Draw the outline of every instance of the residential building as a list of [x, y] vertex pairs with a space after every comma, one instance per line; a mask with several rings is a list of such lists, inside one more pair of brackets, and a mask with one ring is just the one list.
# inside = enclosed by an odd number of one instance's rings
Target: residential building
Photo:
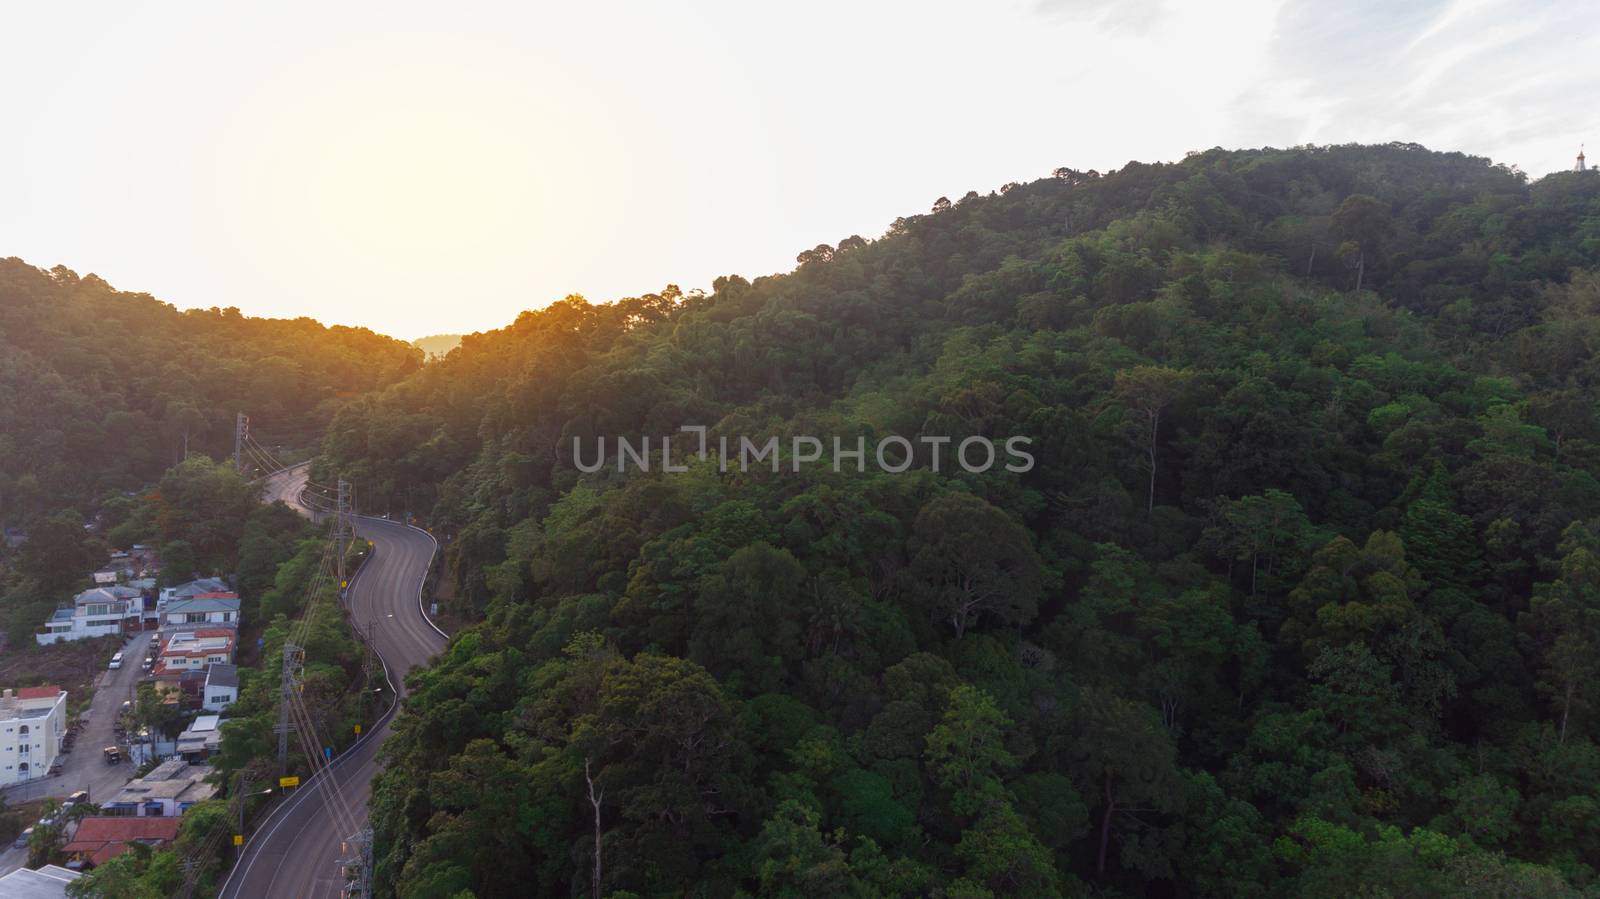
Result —
[[36, 869], [20, 868], [0, 877], [0, 899], [64, 899], [67, 895], [67, 885], [83, 875], [79, 872], [53, 865], [46, 865]]
[[180, 708], [198, 708], [202, 703], [204, 686], [208, 669], [163, 669], [154, 673], [154, 688], [164, 704]]
[[0, 785], [15, 784], [45, 776], [59, 754], [65, 728], [67, 693], [55, 685], [4, 690], [0, 695]]
[[156, 848], [166, 847], [176, 839], [180, 821], [179, 817], [86, 816], [79, 821], [76, 833], [63, 850], [70, 857], [69, 866], [81, 868], [91, 868], [104, 863], [126, 851], [130, 843], [140, 843]]
[[221, 627], [208, 627], [190, 630], [177, 630], [163, 636], [157, 662], [151, 673], [158, 678], [167, 673], [188, 670], [203, 670], [213, 664], [232, 664], [236, 635], [233, 630]]
[[179, 736], [176, 742], [176, 753], [190, 763], [202, 761], [208, 758], [220, 748], [220, 715], [200, 715]]
[[202, 594], [213, 593], [225, 593], [231, 589], [225, 581], [219, 578], [204, 578], [183, 584], [161, 589], [158, 605], [163, 608], [172, 601], [176, 600], [193, 598]]
[[239, 623], [240, 601], [235, 593], [217, 592], [198, 595], [192, 598], [172, 599], [167, 602], [161, 613], [161, 627], [164, 632], [182, 629], [191, 629], [198, 625], [209, 625], [237, 628]]
[[202, 695], [202, 706], [206, 711], [221, 712], [237, 701], [239, 686], [238, 667], [232, 664], [214, 663], [208, 668]]
[[128, 782], [123, 789], [101, 806], [105, 815], [116, 817], [176, 817], [198, 802], [211, 798], [217, 791], [216, 786], [207, 782], [206, 778], [213, 772], [208, 765], [192, 765], [180, 758], [173, 758], [160, 764], [145, 776]]
[[122, 634], [137, 626], [143, 612], [143, 598], [141, 592], [125, 586], [114, 585], [87, 590], [75, 596], [71, 607], [56, 610], [36, 635], [36, 640], [40, 645], [79, 639]]

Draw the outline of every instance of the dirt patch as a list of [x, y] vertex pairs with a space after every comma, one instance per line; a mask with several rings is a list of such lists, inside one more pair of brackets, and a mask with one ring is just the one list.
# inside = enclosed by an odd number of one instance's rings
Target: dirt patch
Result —
[[111, 657], [125, 643], [122, 637], [99, 638], [29, 647], [0, 654], [0, 686], [8, 688], [54, 684], [68, 691], [69, 716], [77, 709], [86, 708], [98, 679], [106, 670]]

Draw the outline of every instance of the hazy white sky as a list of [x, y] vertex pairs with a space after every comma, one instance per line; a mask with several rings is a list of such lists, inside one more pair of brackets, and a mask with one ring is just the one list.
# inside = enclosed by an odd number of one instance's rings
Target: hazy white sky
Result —
[[601, 301], [678, 285], [704, 288], [719, 274], [757, 275], [792, 269], [797, 251], [857, 233], [874, 238], [897, 216], [925, 211], [935, 198], [1042, 176], [1057, 165], [1106, 169], [1206, 148], [1406, 140], [1488, 156], [1538, 175], [1567, 166], [1585, 139], [1600, 153], [1600, 17], [1584, 2], [1198, 2], [1039, 0], [968, 2], [661, 3], [117, 2], [7, 5], [0, 30], [0, 251], [46, 267], [59, 263], [183, 306], [235, 306], [256, 315], [309, 315], [406, 337], [495, 327], [573, 291]]

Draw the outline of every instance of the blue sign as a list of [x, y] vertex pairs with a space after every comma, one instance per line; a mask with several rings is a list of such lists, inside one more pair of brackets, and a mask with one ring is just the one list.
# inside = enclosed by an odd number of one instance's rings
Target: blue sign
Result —
[[332, 747], [324, 747], [325, 758], [330, 761], [332, 757], [333, 753]]

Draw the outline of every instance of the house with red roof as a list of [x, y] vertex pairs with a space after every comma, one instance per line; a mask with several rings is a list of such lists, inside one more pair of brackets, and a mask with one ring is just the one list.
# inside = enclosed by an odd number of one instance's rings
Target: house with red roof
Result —
[[156, 849], [168, 846], [176, 839], [181, 818], [176, 817], [87, 816], [80, 819], [76, 833], [64, 849], [69, 858], [68, 867], [92, 868], [104, 863], [126, 851], [130, 843], [142, 843]]

